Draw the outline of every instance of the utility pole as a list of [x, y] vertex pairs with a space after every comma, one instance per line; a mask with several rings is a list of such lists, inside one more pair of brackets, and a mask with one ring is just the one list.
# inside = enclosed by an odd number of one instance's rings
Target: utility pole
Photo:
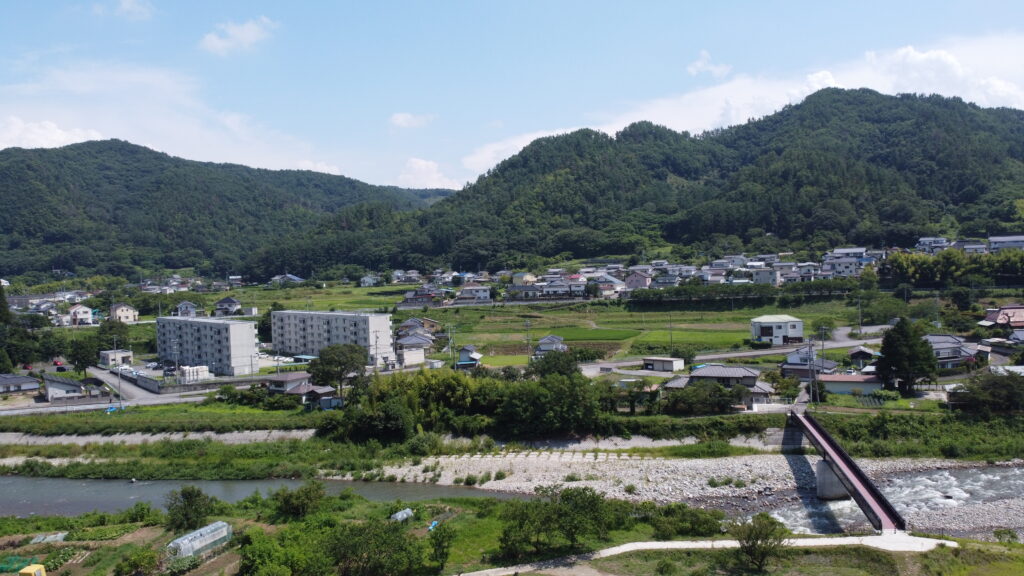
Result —
[[[120, 361], [117, 371], [117, 390], [119, 401], [119, 405], [123, 410], [123, 400], [121, 394], [121, 378]], [[117, 345], [118, 337], [113, 335], [114, 347], [114, 353], [117, 354], [118, 347]]]
[[528, 360], [532, 356], [531, 345], [532, 344], [530, 331], [531, 323], [528, 319], [525, 321], [526, 337], [526, 342], [527, 348], [526, 348]]
[[668, 314], [669, 316], [669, 322], [668, 326], [670, 347], [669, 345], [670, 356], [672, 354], [673, 346], [673, 325], [672, 314], [670, 310]]

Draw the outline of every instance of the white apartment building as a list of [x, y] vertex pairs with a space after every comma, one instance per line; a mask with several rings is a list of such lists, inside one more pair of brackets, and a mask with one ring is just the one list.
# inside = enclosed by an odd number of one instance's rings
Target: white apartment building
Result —
[[289, 311], [273, 311], [271, 315], [273, 346], [275, 351], [291, 355], [301, 355], [318, 356], [321, 349], [330, 345], [345, 344], [355, 344], [366, 348], [368, 353], [367, 365], [384, 366], [394, 364], [396, 358], [392, 337], [390, 314], [342, 312]]
[[174, 362], [179, 365], [207, 366], [210, 372], [219, 375], [238, 376], [251, 374], [258, 367], [256, 326], [255, 322], [203, 317], [159, 317], [157, 321], [157, 350], [161, 360]]

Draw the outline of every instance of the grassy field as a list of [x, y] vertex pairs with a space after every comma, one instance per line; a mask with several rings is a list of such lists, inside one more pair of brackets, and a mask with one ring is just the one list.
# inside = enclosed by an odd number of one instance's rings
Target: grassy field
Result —
[[[792, 307], [762, 307], [725, 310], [653, 311], [631, 311], [623, 303], [598, 301], [593, 303], [506, 305], [500, 303], [489, 306], [395, 311], [393, 318], [396, 324], [414, 316], [425, 316], [441, 322], [452, 331], [457, 346], [474, 343], [485, 355], [485, 364], [502, 366], [517, 362], [511, 358], [526, 355], [528, 340], [533, 343], [550, 334], [561, 336], [571, 345], [600, 349], [610, 358], [628, 357], [633, 343], [662, 346], [670, 344], [692, 346], [702, 351], [724, 351], [740, 347], [749, 334], [749, 319], [763, 314], [789, 314], [803, 319], [808, 326], [817, 318], [831, 317], [840, 325], [849, 310], [842, 302], [821, 302]], [[276, 301], [286, 309], [356, 311], [391, 311], [409, 286], [366, 288], [339, 285], [335, 283], [323, 288], [301, 287], [267, 290], [260, 287], [249, 287], [213, 294], [196, 294], [195, 299], [210, 308], [215, 300], [228, 296], [238, 299], [245, 306], [256, 306], [262, 314]], [[145, 351], [155, 338], [155, 327], [152, 323], [132, 326], [131, 344], [136, 351]], [[488, 357], [502, 357], [489, 361]]]

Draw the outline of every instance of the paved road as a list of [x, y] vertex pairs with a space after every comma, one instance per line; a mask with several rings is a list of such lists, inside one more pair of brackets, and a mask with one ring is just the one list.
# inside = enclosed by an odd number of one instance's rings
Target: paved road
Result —
[[[645, 550], [716, 549], [739, 548], [739, 543], [734, 540], [701, 540], [699, 541], [667, 541], [630, 543], [589, 553], [546, 561], [465, 573], [461, 576], [505, 576], [573, 566], [581, 562], [618, 555], [629, 552]], [[926, 552], [939, 546], [958, 547], [957, 542], [942, 540], [916, 537], [903, 532], [891, 532], [875, 536], [855, 537], [806, 538], [787, 540], [787, 546], [798, 547], [827, 547], [861, 545], [887, 551], [914, 552]]]

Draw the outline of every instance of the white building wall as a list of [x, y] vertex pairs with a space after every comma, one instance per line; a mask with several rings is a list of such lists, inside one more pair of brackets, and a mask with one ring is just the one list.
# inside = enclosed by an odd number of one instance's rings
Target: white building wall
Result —
[[390, 314], [380, 314], [341, 312], [291, 311], [275, 311], [271, 313], [273, 346], [276, 351], [292, 355], [302, 355], [317, 356], [324, 347], [339, 344], [355, 344], [368, 349], [368, 365], [381, 366], [395, 362], [394, 344], [392, 339]]
[[249, 321], [232, 320], [198, 317], [162, 317], [157, 319], [157, 342], [158, 354], [162, 360], [173, 361], [180, 365], [207, 366], [212, 373], [219, 375], [237, 376], [251, 374], [257, 364], [255, 357], [257, 353], [256, 323]]

